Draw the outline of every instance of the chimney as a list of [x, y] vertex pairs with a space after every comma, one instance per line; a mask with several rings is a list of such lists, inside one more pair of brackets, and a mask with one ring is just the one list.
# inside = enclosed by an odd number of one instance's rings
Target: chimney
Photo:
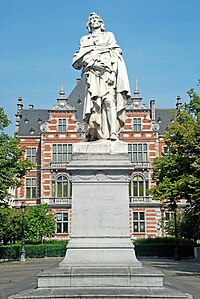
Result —
[[17, 114], [20, 113], [23, 108], [22, 99], [22, 97], [20, 97], [18, 98], [17, 109]]
[[150, 102], [150, 116], [152, 121], [155, 121], [155, 101], [153, 98]]
[[181, 101], [181, 97], [179, 96], [177, 96], [176, 109], [177, 111], [181, 111], [182, 105]]
[[77, 78], [76, 80], [76, 84], [79, 84], [81, 80], [81, 78]]
[[22, 99], [22, 97], [20, 97], [18, 98], [17, 109], [17, 113], [15, 114], [16, 118], [16, 123], [14, 132], [15, 136], [17, 136], [19, 131], [19, 126], [22, 115], [21, 113], [23, 108]]

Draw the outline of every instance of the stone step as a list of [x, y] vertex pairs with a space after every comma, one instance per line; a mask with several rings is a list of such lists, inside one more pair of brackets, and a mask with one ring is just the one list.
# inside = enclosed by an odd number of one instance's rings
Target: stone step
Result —
[[10, 296], [9, 299], [66, 299], [111, 299], [123, 299], [121, 298], [128, 299], [192, 299], [192, 296], [188, 294], [184, 294], [176, 290], [163, 287], [158, 288], [158, 287], [153, 288], [145, 287], [123, 288], [114, 288], [53, 288], [37, 289], [27, 290], [19, 293], [18, 295]]
[[49, 270], [43, 271], [38, 274], [38, 288], [51, 288], [74, 287], [88, 287], [92, 288], [97, 287], [158, 287], [163, 287], [163, 279], [164, 275], [158, 270], [148, 267], [135, 268], [131, 267], [118, 267], [120, 268], [112, 267], [98, 267], [90, 268], [71, 267], [67, 268], [60, 268]]

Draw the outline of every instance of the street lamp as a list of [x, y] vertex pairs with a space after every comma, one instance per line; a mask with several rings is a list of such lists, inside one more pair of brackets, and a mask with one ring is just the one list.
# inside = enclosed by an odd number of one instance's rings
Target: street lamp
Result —
[[21, 205], [22, 217], [22, 236], [21, 234], [22, 238], [22, 242], [21, 253], [21, 262], [25, 262], [25, 243], [24, 236], [24, 232], [25, 220], [24, 222], [25, 218], [24, 220], [25, 207], [25, 203], [23, 201]]
[[177, 224], [177, 204], [174, 210], [174, 223], [175, 239], [175, 252], [174, 259], [178, 261], [180, 260], [179, 249], [178, 239]]

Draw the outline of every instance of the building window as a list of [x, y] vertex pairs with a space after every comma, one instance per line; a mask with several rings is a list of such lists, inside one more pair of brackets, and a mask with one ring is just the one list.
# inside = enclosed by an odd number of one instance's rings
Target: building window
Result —
[[72, 144], [53, 144], [53, 153], [52, 158], [53, 162], [69, 162], [71, 160], [72, 154]]
[[133, 118], [133, 131], [141, 131], [142, 129], [142, 127], [141, 118]]
[[131, 161], [132, 162], [136, 162], [134, 163], [141, 162], [148, 162], [148, 150], [147, 143], [135, 143], [131, 144], [128, 144], [128, 151], [129, 157]]
[[72, 190], [71, 186], [71, 182], [69, 181], [69, 177], [63, 175], [59, 175], [55, 180], [52, 180], [52, 197], [57, 198], [66, 198], [71, 197]]
[[133, 233], [144, 233], [145, 231], [145, 212], [133, 212]]
[[135, 175], [131, 180], [129, 184], [129, 196], [132, 197], [142, 197], [146, 196], [147, 192], [147, 191], [149, 188], [149, 181], [144, 179], [141, 175]]
[[170, 211], [165, 211], [164, 214], [164, 218], [165, 222], [167, 222], [171, 220], [171, 218], [172, 220], [174, 216], [174, 212]]
[[69, 232], [69, 213], [67, 212], [58, 212], [60, 213], [56, 213], [56, 221], [57, 227], [56, 232], [59, 234], [65, 234]]
[[27, 148], [26, 149], [26, 159], [32, 161], [30, 162], [36, 163], [37, 161], [37, 148], [35, 147], [29, 147]]
[[27, 199], [36, 198], [37, 196], [37, 188], [36, 183], [37, 185], [37, 179], [35, 178], [26, 178], [26, 197]]
[[67, 119], [58, 119], [58, 131], [65, 132], [63, 131], [67, 131]]
[[167, 146], [163, 146], [162, 149], [162, 153], [163, 155], [167, 155], [169, 152], [169, 147]]

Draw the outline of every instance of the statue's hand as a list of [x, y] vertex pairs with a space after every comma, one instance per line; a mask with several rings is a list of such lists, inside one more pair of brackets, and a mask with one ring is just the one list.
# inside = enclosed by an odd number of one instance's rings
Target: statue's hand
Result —
[[99, 71], [99, 72], [106, 71], [107, 67], [105, 64], [98, 60], [96, 60], [93, 65], [93, 69]]
[[107, 82], [109, 86], [113, 86], [115, 82], [115, 74], [113, 71], [110, 75], [110, 76], [107, 81]]

